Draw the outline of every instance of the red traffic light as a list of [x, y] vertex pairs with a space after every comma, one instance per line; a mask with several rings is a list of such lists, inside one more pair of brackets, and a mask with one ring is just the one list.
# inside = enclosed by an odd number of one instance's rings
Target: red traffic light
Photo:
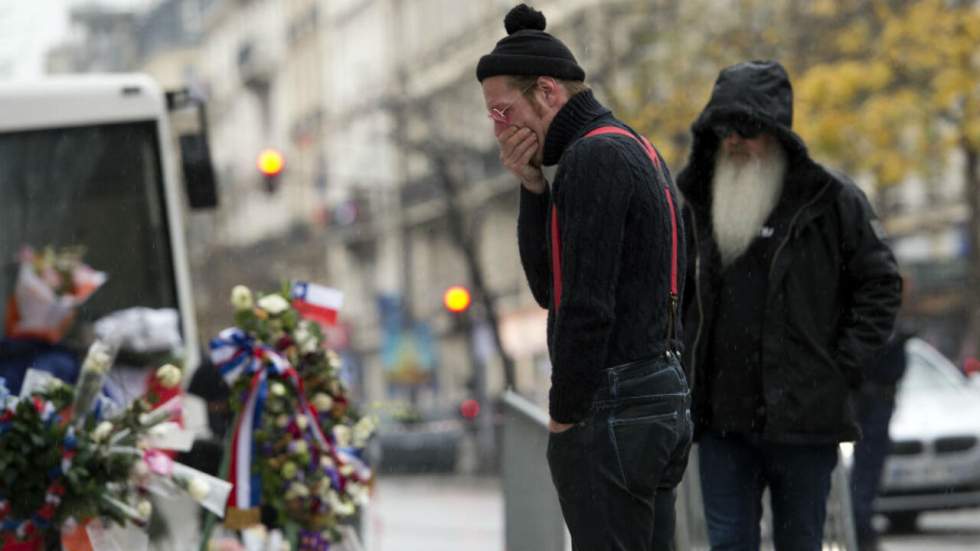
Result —
[[460, 405], [460, 414], [467, 419], [474, 419], [479, 415], [481, 407], [478, 401], [473, 399], [466, 399]]
[[259, 155], [257, 161], [257, 166], [260, 172], [266, 176], [275, 176], [282, 172], [284, 165], [284, 157], [278, 150], [272, 149], [264, 149]]
[[461, 313], [468, 309], [471, 303], [471, 296], [469, 290], [461, 286], [452, 286], [445, 291], [444, 296], [444, 305], [450, 312], [457, 313]]

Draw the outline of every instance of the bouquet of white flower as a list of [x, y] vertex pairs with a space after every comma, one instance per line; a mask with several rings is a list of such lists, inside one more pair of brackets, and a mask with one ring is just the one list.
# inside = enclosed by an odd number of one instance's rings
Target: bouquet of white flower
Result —
[[[73, 387], [51, 377], [30, 373], [18, 399], [10, 397], [0, 379], [0, 551], [36, 550], [43, 541], [62, 535], [68, 540], [87, 539], [88, 549], [107, 549], [97, 544], [128, 533], [124, 525], [144, 526], [152, 510], [149, 494], [170, 494], [181, 490], [218, 515], [223, 514], [230, 484], [175, 462], [161, 449], [187, 450], [191, 440], [176, 423], [170, 422], [181, 406], [176, 398], [154, 410], [146, 398], [138, 399], [124, 407], [110, 408], [99, 391], [113, 361], [114, 350], [97, 340], [85, 358], [78, 385]], [[168, 365], [158, 369], [157, 376], [163, 386], [180, 380], [179, 367]], [[140, 550], [130, 544], [127, 549]], [[65, 548], [74, 548], [66, 541]]]
[[26, 246], [20, 254], [20, 266], [14, 293], [7, 305], [5, 333], [9, 336], [30, 337], [52, 342], [59, 341], [70, 324], [77, 308], [87, 300], [107, 279], [107, 274], [95, 270], [82, 262], [83, 249], [67, 248], [59, 250], [49, 247], [38, 253]]

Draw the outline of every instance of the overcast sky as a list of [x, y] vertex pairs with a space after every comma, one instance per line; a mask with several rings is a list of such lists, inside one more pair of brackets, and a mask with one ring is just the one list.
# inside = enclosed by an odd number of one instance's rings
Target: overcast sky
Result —
[[142, 9], [156, 0], [0, 0], [0, 79], [25, 79], [40, 76], [43, 72], [45, 52], [52, 46], [62, 41], [68, 32], [68, 11], [71, 6], [93, 3], [114, 6]]

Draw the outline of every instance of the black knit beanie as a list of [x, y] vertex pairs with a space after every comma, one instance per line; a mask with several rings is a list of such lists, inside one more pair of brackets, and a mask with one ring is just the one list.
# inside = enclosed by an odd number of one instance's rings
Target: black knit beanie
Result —
[[524, 4], [512, 8], [503, 21], [508, 35], [499, 41], [491, 53], [482, 57], [477, 66], [476, 75], [480, 82], [489, 77], [500, 75], [546, 76], [571, 81], [584, 81], [585, 73], [571, 52], [560, 40], [545, 32], [546, 20], [542, 13]]

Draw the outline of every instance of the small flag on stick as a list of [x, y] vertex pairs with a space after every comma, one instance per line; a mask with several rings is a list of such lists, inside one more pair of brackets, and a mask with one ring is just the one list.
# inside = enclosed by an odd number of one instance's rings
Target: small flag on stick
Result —
[[293, 284], [291, 295], [292, 304], [303, 317], [329, 325], [336, 325], [338, 313], [343, 303], [343, 293], [336, 289], [306, 282], [298, 281]]

